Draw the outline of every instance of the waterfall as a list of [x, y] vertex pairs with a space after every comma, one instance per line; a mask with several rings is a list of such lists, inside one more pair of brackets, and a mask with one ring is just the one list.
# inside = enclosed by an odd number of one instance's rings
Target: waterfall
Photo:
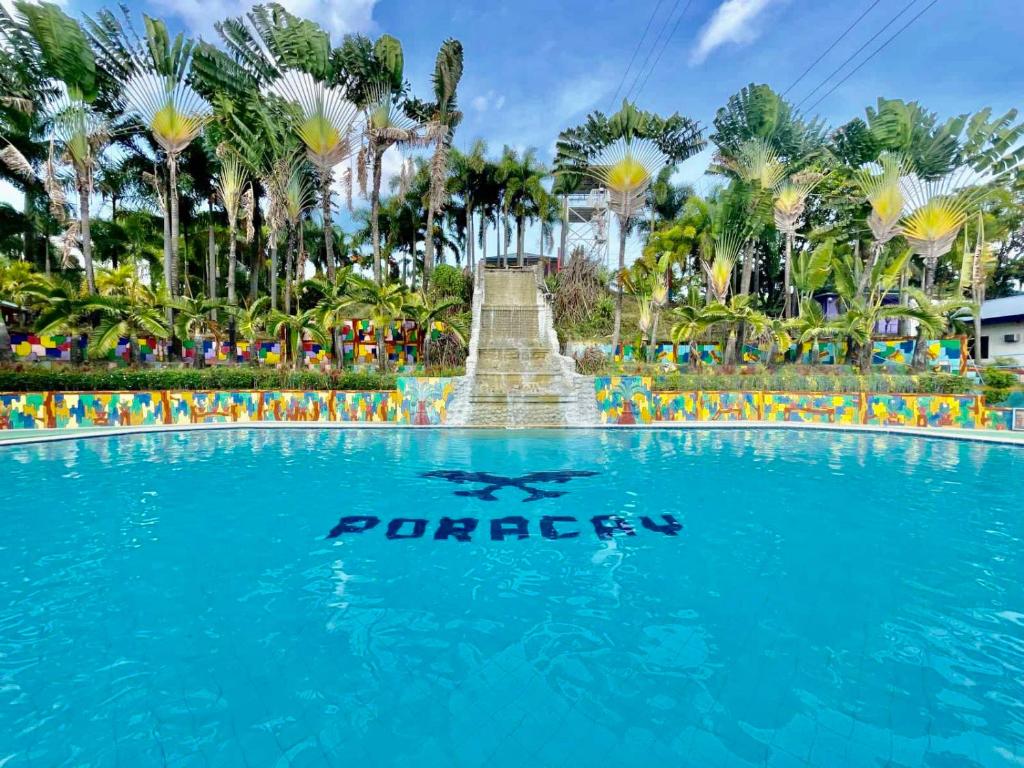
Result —
[[472, 328], [466, 375], [457, 387], [454, 405], [449, 414], [451, 424], [516, 428], [539, 426], [581, 426], [598, 424], [598, 417], [592, 378], [577, 375], [573, 359], [560, 355], [551, 308], [540, 289], [538, 272], [533, 268], [500, 270], [486, 269], [481, 261], [477, 269], [474, 294]]

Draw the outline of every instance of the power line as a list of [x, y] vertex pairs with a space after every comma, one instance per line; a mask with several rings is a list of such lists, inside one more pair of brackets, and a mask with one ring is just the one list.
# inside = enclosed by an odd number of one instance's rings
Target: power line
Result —
[[678, 28], [682, 20], [686, 15], [689, 8], [692, 4], [693, 0], [689, 0], [678, 17], [656, 58], [639, 87], [634, 94], [634, 99], [638, 99], [644, 88], [650, 76], [656, 69], [668, 45]]
[[[629, 88], [626, 92], [624, 98], [628, 99], [630, 94], [636, 87], [641, 75], [646, 68], [654, 51], [658, 46], [663, 32], [667, 29], [667, 25], [663, 25], [659, 31], [652, 46], [648, 50], [644, 60], [641, 66], [637, 71]], [[671, 19], [675, 14], [682, 0], [676, 0], [676, 1], [666, 19]]]
[[829, 47], [822, 52], [820, 56], [811, 63], [800, 75], [782, 94], [783, 97], [787, 94], [819, 63], [865, 18], [865, 16], [879, 4], [882, 0], [874, 0], [869, 7], [860, 14], [855, 21], [848, 26], [832, 43]]
[[664, 0], [658, 0], [653, 9], [643, 33], [636, 46], [611, 101], [611, 105], [610, 109], [614, 110], [618, 95], [622, 88], [640, 49], [649, 32], [657, 13], [661, 6]]
[[937, 0], [931, 0], [931, 2], [886, 40], [855, 68], [843, 78], [839, 81], [827, 92], [816, 101], [807, 111], [810, 111], [819, 104], [865, 65], [869, 61], [912, 24], [939, 1]]
[[887, 29], [892, 25], [918, 1], [916, 0], [910, 0], [910, 2], [905, 6], [852, 54], [846, 59], [834, 70], [821, 81], [796, 104], [797, 109], [811, 97], [833, 77], [837, 74], [848, 64], [853, 60]]

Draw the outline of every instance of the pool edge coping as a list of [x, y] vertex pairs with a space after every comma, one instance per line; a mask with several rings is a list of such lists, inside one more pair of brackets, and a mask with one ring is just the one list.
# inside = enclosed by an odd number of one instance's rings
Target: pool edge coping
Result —
[[0, 447], [104, 437], [173, 432], [262, 429], [397, 430], [487, 431], [519, 432], [537, 430], [633, 430], [644, 431], [667, 430], [742, 430], [746, 429], [843, 432], [898, 435], [1024, 447], [1024, 433], [989, 430], [969, 430], [876, 425], [746, 421], [717, 422], [713, 421], [659, 422], [650, 424], [538, 425], [516, 429], [497, 427], [454, 425], [422, 425], [363, 422], [286, 422], [246, 422], [187, 424], [166, 424], [129, 427], [103, 427], [79, 429], [38, 429], [39, 434], [5, 437], [0, 432]]

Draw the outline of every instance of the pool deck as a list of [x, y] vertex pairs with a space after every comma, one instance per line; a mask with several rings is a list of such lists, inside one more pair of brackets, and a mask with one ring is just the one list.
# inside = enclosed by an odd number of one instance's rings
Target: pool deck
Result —
[[[527, 429], [676, 430], [741, 430], [746, 429], [773, 430], [833, 431], [913, 436], [940, 439], [1024, 446], [1024, 432], [969, 429], [892, 427], [854, 424], [840, 425], [790, 422], [768, 423], [761, 421], [693, 421], [689, 422], [663, 422], [641, 425], [620, 425], [612, 424], [572, 427], [561, 425], [537, 425]], [[495, 429], [446, 425], [428, 426], [401, 425], [390, 423], [329, 422], [245, 422], [178, 425], [157, 425], [134, 427], [90, 427], [70, 429], [17, 429], [0, 431], [0, 446], [62, 441], [85, 438], [166, 432], [180, 432], [210, 430], [271, 429], [422, 430], [462, 430]]]

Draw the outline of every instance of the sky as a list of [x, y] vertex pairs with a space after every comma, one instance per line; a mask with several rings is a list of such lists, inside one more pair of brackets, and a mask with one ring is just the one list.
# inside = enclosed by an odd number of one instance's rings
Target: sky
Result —
[[[465, 149], [477, 138], [484, 138], [495, 156], [505, 144], [519, 148], [536, 147], [544, 161], [550, 162], [559, 130], [580, 123], [591, 110], [615, 111], [626, 94], [642, 108], [664, 114], [679, 112], [709, 126], [717, 108], [747, 83], [766, 83], [835, 127], [865, 111], [879, 96], [916, 100], [942, 117], [990, 106], [997, 111], [1024, 105], [1024, 0], [630, 0], [518, 0], [284, 0], [282, 4], [297, 14], [316, 19], [339, 40], [344, 33], [391, 34], [404, 44], [406, 77], [415, 93], [429, 94], [430, 75], [438, 46], [447, 37], [457, 37], [465, 47], [465, 70], [458, 97], [466, 117], [456, 136], [456, 145]], [[215, 41], [214, 21], [242, 13], [252, 4], [243, 0], [133, 0], [133, 10], [165, 18], [171, 26]], [[683, 164], [676, 176], [705, 190], [711, 182], [703, 173], [710, 156], [707, 152]], [[63, 0], [68, 13], [92, 12], [102, 4], [91, 0]], [[867, 57], [907, 23], [907, 27], [872, 58]], [[829, 76], [863, 45], [863, 50], [833, 76]], [[536, 236], [527, 240], [527, 250], [535, 250]], [[840, 84], [861, 61], [867, 62]]]

